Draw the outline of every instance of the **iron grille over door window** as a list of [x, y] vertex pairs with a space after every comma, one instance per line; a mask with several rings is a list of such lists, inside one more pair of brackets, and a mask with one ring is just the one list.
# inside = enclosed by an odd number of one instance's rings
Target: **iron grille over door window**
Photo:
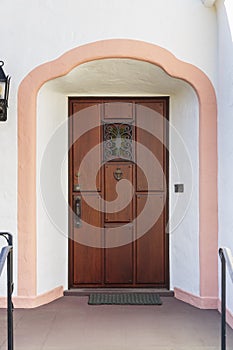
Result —
[[133, 160], [133, 146], [132, 142], [133, 136], [133, 125], [126, 123], [104, 123], [104, 161], [119, 160], [129, 160], [129, 161]]

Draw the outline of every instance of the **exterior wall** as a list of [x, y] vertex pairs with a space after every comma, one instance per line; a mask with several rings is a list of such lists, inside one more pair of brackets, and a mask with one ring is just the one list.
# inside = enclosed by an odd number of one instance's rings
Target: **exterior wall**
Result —
[[[147, 41], [166, 48], [180, 59], [191, 63], [204, 71], [214, 84], [216, 84], [216, 17], [214, 8], [205, 8], [201, 2], [196, 0], [179, 0], [174, 4], [174, 0], [158, 1], [147, 0], [143, 4], [138, 0], [134, 2], [133, 7], [131, 1], [114, 1], [98, 2], [87, 1], [78, 3], [74, 0], [65, 3], [61, 1], [55, 3], [50, 0], [37, 2], [26, 0], [22, 3], [3, 0], [2, 7], [4, 14], [2, 21], [2, 35], [1, 46], [4, 56], [0, 57], [6, 62], [5, 71], [13, 77], [10, 94], [8, 121], [1, 125], [0, 152], [0, 167], [5, 170], [0, 173], [0, 194], [1, 230], [5, 229], [11, 231], [15, 234], [15, 262], [17, 258], [17, 139], [17, 117], [16, 112], [18, 87], [23, 78], [35, 67], [56, 57], [72, 48], [86, 43], [109, 38], [128, 38]], [[17, 291], [17, 268], [15, 268], [15, 279]], [[44, 286], [39, 283], [38, 291], [44, 290]], [[46, 261], [39, 260], [39, 264], [46, 265]], [[191, 289], [195, 291], [196, 287], [192, 285]], [[37, 243], [42, 244], [39, 237]], [[4, 293], [1, 287], [0, 294]]]
[[[219, 159], [219, 179], [218, 183], [219, 189], [219, 246], [225, 246], [230, 248], [233, 253], [233, 223], [232, 219], [233, 201], [233, 185], [232, 181], [233, 165], [233, 154], [232, 150], [233, 146], [233, 118], [232, 120], [233, 112], [233, 6], [232, 1], [228, 0], [222, 1], [217, 1], [219, 36], [218, 34], [219, 46], [219, 70], [218, 93], [218, 139], [219, 149], [218, 153]], [[227, 273], [227, 307], [233, 315], [233, 286]], [[233, 327], [233, 317], [231, 317], [231, 323]]]
[[[51, 205], [55, 211], [59, 211], [59, 206], [55, 199], [58, 188], [49, 188], [51, 183], [55, 183], [54, 179], [59, 178], [59, 181], [63, 183], [64, 195], [68, 201], [68, 176], [60, 177], [52, 163], [56, 161], [57, 152], [59, 154], [59, 149], [55, 150], [53, 157], [46, 160], [43, 157], [46, 151], [46, 147], [60, 123], [62, 123], [67, 116], [67, 110], [66, 97], [62, 94], [50, 89], [45, 85], [40, 91], [37, 104], [38, 108], [37, 129], [37, 210], [37, 294], [39, 295], [60, 286], [67, 288], [68, 276], [68, 261], [67, 257], [68, 251], [68, 239], [54, 224], [48, 214], [46, 206], [43, 200], [43, 193], [41, 193], [41, 181], [48, 180], [47, 191], [51, 193]], [[68, 129], [60, 139], [61, 149], [66, 149], [68, 142]], [[68, 230], [68, 211], [58, 212], [57, 217], [64, 219], [64, 225]], [[45, 161], [46, 171], [46, 178], [41, 175], [41, 168], [43, 159]], [[66, 171], [68, 166], [66, 161], [65, 165]]]
[[[170, 148], [172, 156], [170, 160], [170, 212], [171, 216], [170, 251], [171, 286], [177, 288], [184, 290], [195, 295], [200, 295], [199, 250], [199, 212], [198, 208], [199, 198], [199, 175], [198, 177], [199, 161], [198, 154], [199, 148], [198, 144], [199, 136], [199, 117], [198, 109], [199, 107], [197, 97], [193, 90], [188, 86], [183, 86], [175, 95], [171, 101], [171, 122], [181, 137], [183, 142], [170, 131]], [[184, 193], [174, 193], [174, 183], [184, 183]]]
[[[104, 39], [119, 38], [128, 38], [150, 42], [165, 48], [171, 52], [178, 58], [195, 65], [204, 71], [212, 81], [216, 81], [216, 63], [213, 58], [216, 54], [216, 14], [214, 8], [207, 8], [198, 0], [173, 0], [159, 1], [147, 0], [143, 1], [139, 0], [134, 1], [133, 7], [131, 0], [90, 1], [79, 1], [71, 0], [66, 3], [60, 0], [56, 2], [49, 0], [36, 1], [24, 0], [23, 5], [19, 2], [3, 0], [2, 7], [4, 14], [2, 21], [2, 59], [6, 61], [8, 71], [12, 76], [15, 89], [11, 93], [11, 97], [14, 97], [19, 83], [34, 67], [53, 59], [72, 48], [88, 43]], [[9, 42], [9, 33], [14, 46], [14, 50], [12, 53], [12, 46]], [[14, 52], [23, 53], [15, 59]], [[11, 106], [16, 104], [11, 102]]]

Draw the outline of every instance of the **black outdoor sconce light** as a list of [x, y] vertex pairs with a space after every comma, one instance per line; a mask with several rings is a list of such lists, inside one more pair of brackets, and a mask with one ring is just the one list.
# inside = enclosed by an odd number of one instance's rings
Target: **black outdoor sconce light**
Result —
[[7, 119], [8, 98], [9, 94], [10, 77], [5, 75], [5, 74], [2, 67], [3, 67], [4, 63], [3, 61], [0, 61], [0, 122], [2, 121], [6, 121]]

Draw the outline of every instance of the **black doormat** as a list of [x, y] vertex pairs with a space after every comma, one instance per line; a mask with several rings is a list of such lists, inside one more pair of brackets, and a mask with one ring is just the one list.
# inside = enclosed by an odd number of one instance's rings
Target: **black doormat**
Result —
[[91, 305], [105, 305], [103, 304], [110, 305], [162, 305], [162, 302], [159, 295], [154, 293], [122, 293], [116, 294], [92, 293], [94, 294], [90, 294], [88, 304]]

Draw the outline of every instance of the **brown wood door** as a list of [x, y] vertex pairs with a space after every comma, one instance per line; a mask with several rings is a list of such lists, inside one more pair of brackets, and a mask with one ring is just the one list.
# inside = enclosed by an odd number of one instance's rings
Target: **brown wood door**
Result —
[[168, 118], [168, 98], [127, 99], [89, 99], [69, 98], [69, 136], [71, 145], [69, 155], [69, 204], [72, 209], [69, 220], [69, 287], [168, 287], [168, 236], [165, 232], [167, 217], [168, 159], [165, 145], [167, 141], [166, 126], [166, 118]]

